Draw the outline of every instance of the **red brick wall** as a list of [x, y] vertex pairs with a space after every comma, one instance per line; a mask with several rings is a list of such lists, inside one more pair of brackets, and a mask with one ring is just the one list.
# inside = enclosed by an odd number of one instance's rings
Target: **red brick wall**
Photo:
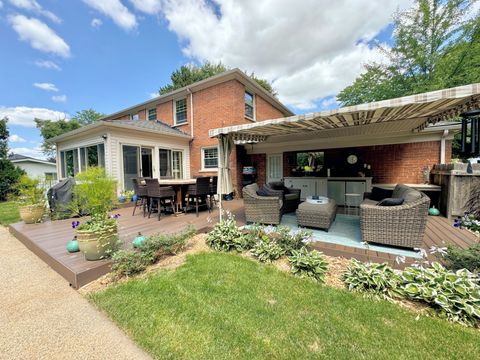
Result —
[[260, 121], [265, 120], [279, 118], [284, 116], [284, 115], [281, 111], [274, 107], [260, 96], [256, 96], [255, 98], [256, 104], [255, 102], [256, 110], [256, 121]]
[[[423, 168], [428, 165], [429, 169], [440, 162], [440, 141], [424, 142], [360, 147], [319, 150], [325, 152], [325, 163], [322, 176], [326, 176], [326, 169], [331, 168], [331, 176], [356, 176], [359, 171], [363, 171], [363, 163], [370, 164], [374, 183], [424, 183], [422, 172]], [[285, 152], [283, 158], [284, 172], [284, 176], [292, 176], [292, 169], [295, 165], [295, 152]], [[346, 158], [351, 154], [355, 154], [359, 158], [357, 165], [352, 166], [346, 162]], [[451, 141], [446, 141], [446, 162], [451, 162]]]
[[255, 167], [257, 171], [257, 183], [260, 187], [264, 185], [266, 181], [266, 154], [252, 154], [250, 157], [250, 164], [247, 164]]

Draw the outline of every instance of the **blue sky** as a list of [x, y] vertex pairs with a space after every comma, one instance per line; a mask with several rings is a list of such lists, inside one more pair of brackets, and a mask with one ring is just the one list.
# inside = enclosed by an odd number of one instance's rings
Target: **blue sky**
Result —
[[[281, 99], [296, 113], [310, 112], [337, 106], [334, 95], [363, 71], [363, 62], [376, 60], [378, 56], [371, 44], [377, 40], [387, 43], [391, 42], [391, 12], [409, 1], [387, 2], [380, 11], [366, 2], [357, 8], [353, 4], [333, 6], [333, 14], [323, 15], [324, 11], [312, 14], [311, 5], [278, 5], [275, 11], [268, 19], [263, 17], [261, 8], [251, 12], [257, 2], [246, 1], [240, 5], [229, 0], [202, 1], [198, 0], [96, 0], [0, 0], [0, 116], [9, 116], [11, 138], [10, 146], [14, 151], [40, 157], [38, 147], [41, 140], [33, 122], [35, 116], [56, 118], [72, 116], [78, 110], [92, 108], [100, 112], [109, 113], [148, 99], [160, 86], [169, 82], [170, 73], [183, 64], [208, 60], [222, 61], [229, 66], [251, 71], [272, 81]], [[347, 29], [339, 24], [339, 18], [350, 15], [355, 17]], [[369, 13], [378, 19], [366, 25], [364, 19]], [[299, 20], [306, 22], [307, 30], [297, 28]], [[247, 12], [252, 17], [247, 21], [239, 20]], [[319, 26], [319, 16], [325, 16], [325, 25]]]

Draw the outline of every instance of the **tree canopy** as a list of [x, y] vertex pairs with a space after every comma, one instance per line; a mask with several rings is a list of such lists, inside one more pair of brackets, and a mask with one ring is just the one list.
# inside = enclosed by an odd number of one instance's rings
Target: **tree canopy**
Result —
[[358, 77], [355, 81], [340, 92], [337, 97], [343, 106], [353, 105], [403, 96], [473, 83], [480, 82], [480, 18], [477, 14], [469, 19], [465, 17], [476, 0], [416, 0], [412, 8], [405, 11], [396, 13], [394, 17], [394, 43], [391, 49], [379, 44], [379, 49], [386, 56], [386, 61], [381, 63], [370, 63], [365, 65], [365, 72]]
[[89, 108], [90, 109], [86, 109], [75, 112], [77, 113], [71, 119], [76, 121], [81, 125], [87, 125], [95, 122], [105, 116], [105, 114], [101, 113], [98, 112], [93, 109]]
[[23, 170], [17, 167], [9, 160], [8, 155], [9, 150], [8, 145], [9, 131], [7, 125], [8, 119], [6, 117], [0, 120], [0, 201], [6, 200], [8, 194], [12, 192], [15, 184], [16, 184], [21, 176], [25, 174]]
[[[199, 66], [190, 64], [191, 65], [184, 65], [172, 72], [170, 78], [172, 83], [160, 87], [159, 94], [162, 95], [202, 80], [224, 72], [231, 69], [220, 62], [216, 63], [205, 62], [203, 65]], [[249, 76], [261, 86], [270, 93], [275, 96], [277, 95], [270, 82], [267, 80], [256, 77], [253, 71]]]

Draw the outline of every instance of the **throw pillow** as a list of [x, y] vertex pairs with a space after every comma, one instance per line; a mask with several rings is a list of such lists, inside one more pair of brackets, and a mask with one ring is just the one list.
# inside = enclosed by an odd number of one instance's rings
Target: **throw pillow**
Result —
[[370, 198], [371, 200], [380, 201], [384, 199], [392, 196], [392, 190], [385, 189], [377, 187], [373, 187], [372, 189]]
[[269, 194], [266, 190], [265, 188], [262, 188], [256, 191], [256, 192], [258, 196], [269, 196]]
[[402, 198], [386, 198], [377, 203], [377, 206], [395, 206], [402, 205], [404, 201], [404, 199]]

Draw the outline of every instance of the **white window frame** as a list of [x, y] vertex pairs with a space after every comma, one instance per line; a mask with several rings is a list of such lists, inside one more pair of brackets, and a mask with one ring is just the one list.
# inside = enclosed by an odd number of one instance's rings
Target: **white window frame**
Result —
[[[157, 108], [155, 107], [153, 108], [151, 108], [147, 110], [147, 117], [146, 115], [147, 120], [154, 121], [152, 120], [157, 120]], [[150, 111], [153, 111], [151, 110], [155, 110], [155, 119], [150, 119]]]
[[[186, 96], [185, 98], [181, 98], [174, 100], [173, 101], [173, 108], [174, 126], [189, 124], [188, 123], [188, 104]], [[178, 123], [177, 118], [177, 102], [184, 100], [185, 100], [185, 106], [186, 118], [184, 122]]]
[[248, 116], [245, 111], [244, 116], [244, 117], [252, 121], [256, 121], [256, 94], [252, 91], [248, 89], [245, 89], [244, 96], [244, 108], [246, 104], [245, 99], [245, 94], [249, 93], [252, 97], [252, 105], [253, 117]]
[[[201, 163], [202, 167], [201, 171], [208, 172], [212, 171], [210, 172], [218, 171], [219, 153], [219, 151], [218, 146], [209, 146], [205, 147], [202, 147], [201, 150]], [[209, 150], [210, 149], [217, 149], [217, 167], [213, 168], [206, 168], [205, 165], [205, 150]]]

